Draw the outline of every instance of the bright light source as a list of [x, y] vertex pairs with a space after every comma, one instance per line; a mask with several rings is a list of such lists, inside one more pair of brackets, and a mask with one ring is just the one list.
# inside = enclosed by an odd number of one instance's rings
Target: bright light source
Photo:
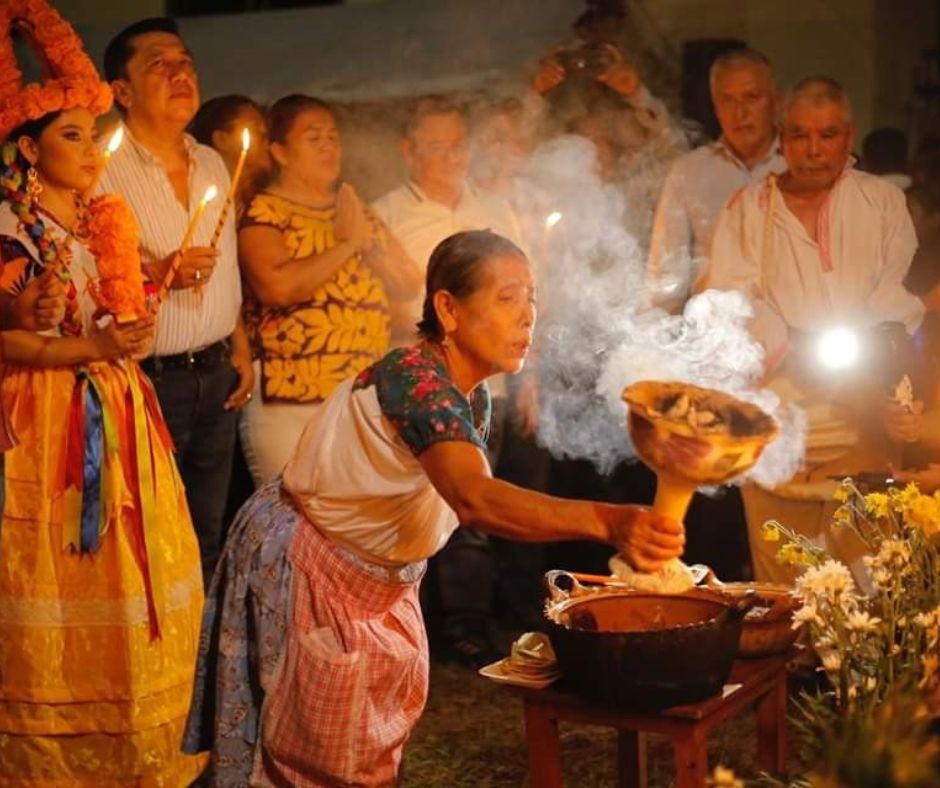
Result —
[[546, 217], [545, 223], [546, 229], [551, 229], [559, 223], [563, 217], [562, 212], [554, 211]]
[[202, 201], [206, 204], [214, 200], [217, 195], [218, 191], [216, 185], [210, 185], [207, 189], [205, 193]]
[[247, 127], [244, 127], [242, 133], [242, 151], [248, 151], [251, 143], [251, 139], [249, 131]]
[[117, 151], [122, 142], [124, 133], [123, 126], [119, 126], [113, 134], [108, 143], [106, 149], [109, 154], [112, 154]]
[[853, 366], [858, 360], [861, 353], [861, 347], [858, 336], [852, 331], [846, 328], [836, 328], [827, 331], [820, 337], [817, 346], [817, 359], [824, 366], [832, 370], [842, 370]]

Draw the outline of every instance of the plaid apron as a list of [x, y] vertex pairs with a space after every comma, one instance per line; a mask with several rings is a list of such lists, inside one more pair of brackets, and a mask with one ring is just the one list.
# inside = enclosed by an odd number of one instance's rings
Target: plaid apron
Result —
[[261, 730], [262, 746], [257, 752], [251, 784], [286, 786], [386, 785], [395, 782], [404, 744], [425, 706], [428, 683], [427, 641], [418, 601], [418, 583], [424, 571], [424, 561], [392, 569], [368, 563], [330, 542], [308, 522], [303, 522], [293, 541], [289, 554], [293, 569], [290, 620], [284, 657], [263, 705]]

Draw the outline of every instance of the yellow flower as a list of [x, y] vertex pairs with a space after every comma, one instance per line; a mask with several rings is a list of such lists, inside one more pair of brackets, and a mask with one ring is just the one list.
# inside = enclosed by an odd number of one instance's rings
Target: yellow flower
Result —
[[838, 527], [846, 526], [851, 524], [853, 519], [852, 509], [845, 504], [835, 511], [833, 517], [832, 522], [833, 526]]
[[879, 518], [887, 518], [890, 513], [890, 502], [888, 496], [884, 493], [875, 492], [865, 496], [865, 505], [866, 511]]
[[921, 495], [915, 483], [909, 483], [902, 491], [892, 490], [893, 494], [895, 510], [902, 514], [910, 505], [913, 501]]
[[761, 529], [762, 539], [768, 542], [778, 542], [780, 539], [780, 534], [779, 532], [772, 522], [768, 521], [763, 524]]
[[845, 479], [837, 489], [834, 495], [835, 500], [841, 503], [846, 503], [849, 499], [852, 492], [851, 483], [849, 479]]
[[926, 536], [931, 536], [940, 532], [940, 503], [935, 498], [922, 495], [918, 495], [910, 501], [904, 512], [906, 522], [913, 527], [923, 532]]
[[777, 554], [777, 560], [784, 564], [799, 566], [810, 565], [812, 562], [810, 556], [801, 548], [797, 544], [791, 543], [787, 543], [780, 548]]

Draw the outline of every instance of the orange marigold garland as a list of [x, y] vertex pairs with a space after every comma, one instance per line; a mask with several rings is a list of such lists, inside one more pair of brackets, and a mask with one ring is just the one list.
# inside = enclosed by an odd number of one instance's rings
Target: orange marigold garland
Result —
[[[3, 0], [0, 4], [0, 140], [24, 122], [37, 119], [51, 112], [81, 107], [88, 108], [96, 117], [109, 111], [113, 99], [110, 86], [101, 80], [93, 63], [84, 50], [82, 42], [73, 29], [45, 0]], [[11, 34], [14, 24], [20, 25], [33, 47], [44, 60], [52, 78], [42, 83], [22, 84], [22, 75], [16, 60]]]
[[85, 224], [88, 248], [96, 260], [99, 277], [92, 290], [92, 294], [101, 310], [117, 317], [120, 323], [144, 316], [147, 310], [138, 244], [138, 230], [135, 218], [126, 203], [118, 196], [109, 194], [94, 198], [89, 202]]

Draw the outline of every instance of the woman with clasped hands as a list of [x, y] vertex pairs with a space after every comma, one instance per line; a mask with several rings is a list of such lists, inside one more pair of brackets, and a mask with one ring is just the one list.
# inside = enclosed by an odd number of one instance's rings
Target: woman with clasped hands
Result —
[[239, 224], [239, 259], [247, 287], [244, 312], [255, 361], [255, 391], [244, 412], [240, 430], [248, 466], [257, 484], [267, 481], [284, 469], [304, 425], [341, 381], [354, 376], [383, 356], [389, 345], [388, 293], [403, 287], [409, 296], [421, 288], [420, 272], [403, 255], [395, 256], [397, 245], [391, 242], [380, 221], [365, 209], [351, 186], [339, 183], [342, 158], [341, 137], [331, 108], [319, 99], [296, 94], [277, 101], [268, 112], [270, 153], [275, 166], [274, 180], [251, 200]]

